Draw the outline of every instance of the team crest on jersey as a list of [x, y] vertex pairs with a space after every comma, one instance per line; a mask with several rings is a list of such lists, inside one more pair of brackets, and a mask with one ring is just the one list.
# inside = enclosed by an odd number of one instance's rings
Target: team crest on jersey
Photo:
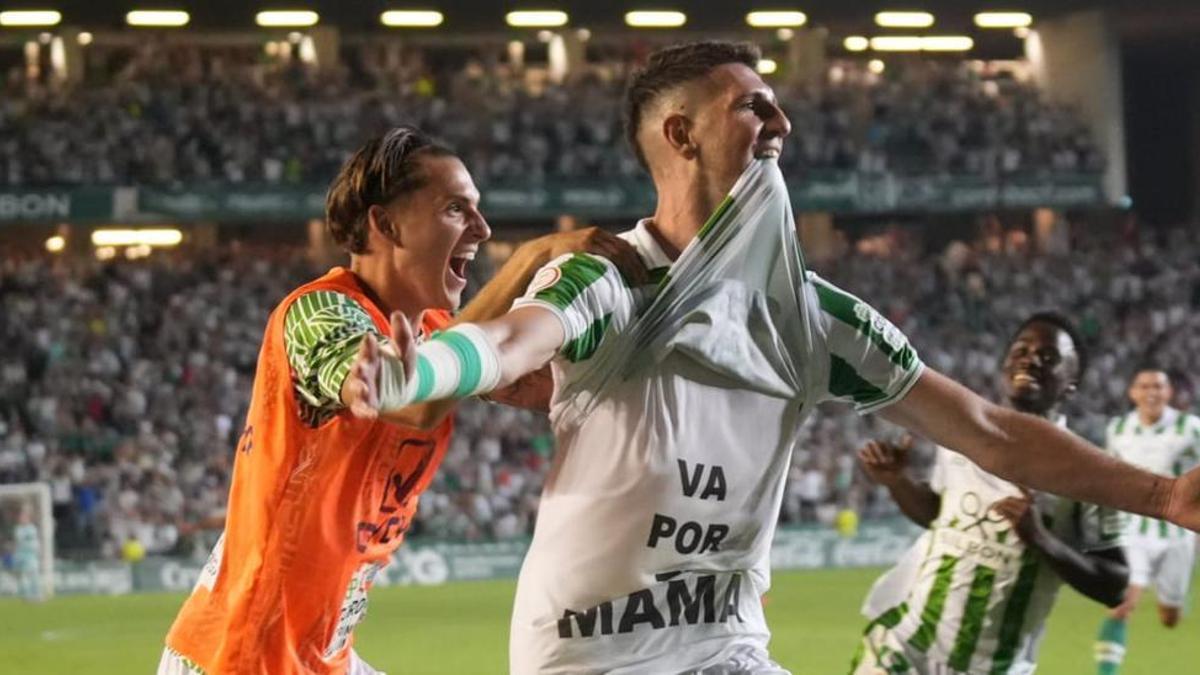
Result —
[[562, 274], [559, 268], [555, 267], [549, 267], [543, 269], [537, 273], [531, 282], [529, 290], [534, 293], [544, 290], [551, 287], [561, 279]]
[[878, 333], [886, 344], [894, 350], [899, 351], [906, 347], [906, 339], [900, 331], [887, 319], [877, 312], [873, 312], [869, 306], [859, 301], [854, 307], [854, 314], [859, 321], [869, 324], [873, 332]]

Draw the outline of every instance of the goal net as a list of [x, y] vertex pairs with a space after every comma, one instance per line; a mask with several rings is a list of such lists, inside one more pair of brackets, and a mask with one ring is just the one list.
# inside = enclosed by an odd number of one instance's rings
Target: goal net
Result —
[[52, 595], [54, 582], [54, 524], [50, 489], [46, 483], [0, 484], [0, 559], [4, 563], [0, 568], [0, 596], [17, 596], [32, 600], [46, 599]]

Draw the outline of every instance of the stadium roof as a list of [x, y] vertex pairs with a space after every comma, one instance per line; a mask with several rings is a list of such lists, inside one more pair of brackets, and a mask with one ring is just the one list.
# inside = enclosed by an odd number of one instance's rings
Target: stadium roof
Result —
[[990, 10], [1017, 10], [1031, 13], [1036, 20], [1082, 9], [1106, 7], [1120, 10], [1123, 24], [1128, 16], [1136, 26], [1159, 25], [1166, 29], [1191, 15], [1200, 23], [1196, 0], [1001, 0], [979, 1], [953, 0], [804, 0], [781, 2], [777, 0], [724, 0], [720, 2], [698, 2], [694, 0], [540, 0], [532, 2], [484, 0], [300, 0], [285, 2], [278, 0], [205, 0], [97, 2], [93, 0], [1, 0], [0, 10], [33, 8], [61, 10], [64, 24], [98, 28], [123, 27], [126, 13], [133, 9], [184, 9], [191, 13], [190, 29], [215, 29], [234, 30], [255, 28], [255, 13], [269, 9], [310, 9], [319, 13], [321, 24], [332, 24], [349, 32], [390, 30], [380, 25], [381, 12], [391, 9], [437, 9], [446, 17], [440, 27], [424, 30], [477, 32], [510, 30], [505, 23], [505, 13], [517, 9], [560, 9], [570, 14], [569, 26], [596, 29], [624, 29], [624, 12], [637, 9], [676, 9], [686, 13], [688, 31], [725, 31], [746, 29], [745, 15], [752, 10], [788, 9], [801, 10], [808, 15], [810, 25], [825, 26], [837, 31], [866, 31], [874, 28], [873, 17], [878, 10], [925, 10], [936, 15], [936, 31], [973, 31], [973, 13]]

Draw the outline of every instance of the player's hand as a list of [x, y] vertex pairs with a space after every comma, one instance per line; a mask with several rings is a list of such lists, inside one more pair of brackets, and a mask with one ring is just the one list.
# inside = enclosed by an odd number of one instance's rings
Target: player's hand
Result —
[[[381, 345], [371, 333], [366, 334], [361, 342], [353, 364], [343, 383], [341, 391], [342, 402], [356, 418], [376, 419], [381, 409], [381, 390], [389, 385], [402, 390], [404, 382], [412, 380], [416, 365], [416, 347], [413, 329], [402, 312], [393, 312], [390, 318], [390, 342]], [[388, 383], [383, 381], [383, 377], [393, 377], [401, 375], [404, 381]], [[399, 368], [384, 368], [385, 360], [392, 360]]]
[[642, 285], [648, 282], [649, 277], [647, 269], [635, 249], [627, 242], [613, 234], [597, 227], [591, 227], [574, 231], [548, 235], [532, 240], [521, 247], [521, 253], [535, 256], [539, 261], [539, 267], [564, 254], [578, 252], [590, 253], [607, 259], [617, 266], [621, 273], [631, 284]]
[[912, 436], [907, 435], [898, 443], [892, 443], [885, 441], [870, 441], [859, 450], [857, 454], [861, 465], [870, 479], [878, 484], [886, 486], [894, 484], [902, 478], [909, 462], [913, 440]]
[[1025, 543], [1030, 544], [1037, 538], [1042, 528], [1040, 514], [1034, 502], [1032, 493], [1024, 488], [1020, 488], [1022, 494], [1018, 496], [1012, 496], [999, 500], [992, 505], [991, 509], [1009, 521], [1017, 534]]
[[1168, 499], [1162, 515], [1171, 522], [1196, 532], [1200, 532], [1200, 466], [1198, 466], [1172, 481]]

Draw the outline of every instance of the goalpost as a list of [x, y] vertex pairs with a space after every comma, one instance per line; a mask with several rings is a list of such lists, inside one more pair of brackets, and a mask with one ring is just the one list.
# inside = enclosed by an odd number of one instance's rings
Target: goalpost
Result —
[[[37, 531], [37, 554], [38, 562], [37, 577], [41, 599], [52, 597], [54, 589], [54, 523], [50, 488], [46, 483], [0, 484], [0, 541], [6, 554], [13, 554], [16, 561], [16, 530], [23, 511], [28, 512]], [[0, 583], [0, 595], [6, 595], [11, 586], [12, 595], [20, 595], [22, 571], [15, 568], [9, 571], [11, 579]]]

